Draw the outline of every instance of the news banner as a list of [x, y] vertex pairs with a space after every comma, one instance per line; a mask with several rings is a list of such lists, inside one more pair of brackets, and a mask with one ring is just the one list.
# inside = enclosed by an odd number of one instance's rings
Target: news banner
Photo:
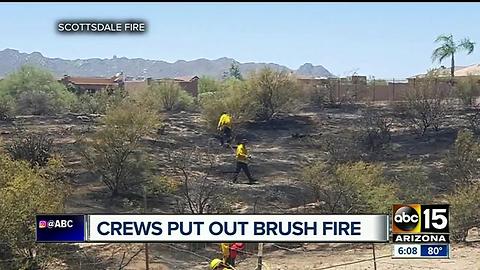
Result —
[[294, 214], [287, 215], [269, 214], [188, 215], [150, 214], [44, 214], [36, 216], [36, 241], [40, 243], [93, 242], [109, 243], [122, 242], [257, 242], [291, 242], [346, 243], [389, 243], [392, 236], [392, 258], [450, 258], [449, 233], [449, 205], [431, 205], [409, 204], [407, 205], [392, 205], [392, 215], [376, 214], [351, 214], [340, 215]]

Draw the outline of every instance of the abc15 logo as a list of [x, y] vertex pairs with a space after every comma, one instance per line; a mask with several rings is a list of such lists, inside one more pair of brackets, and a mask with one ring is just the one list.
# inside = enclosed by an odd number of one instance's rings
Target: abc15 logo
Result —
[[410, 204], [393, 204], [392, 218], [393, 216], [392, 229], [392, 233], [449, 233], [449, 205], [432, 205]]

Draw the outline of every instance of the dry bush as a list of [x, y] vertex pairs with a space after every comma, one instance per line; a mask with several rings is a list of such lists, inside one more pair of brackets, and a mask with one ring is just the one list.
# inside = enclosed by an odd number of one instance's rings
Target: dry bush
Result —
[[330, 213], [358, 213], [373, 212], [388, 213], [392, 204], [397, 200], [395, 196], [395, 187], [384, 179], [381, 166], [362, 162], [343, 164], [332, 166], [322, 162], [318, 162], [313, 165], [305, 168], [301, 179], [312, 189], [317, 200], [323, 203], [321, 206], [323, 212]]
[[331, 107], [336, 104], [335, 88], [334, 84], [329, 81], [329, 82], [318, 85], [313, 86], [312, 88], [308, 89], [309, 94], [308, 96], [312, 104], [321, 108], [326, 107]]
[[51, 115], [60, 112], [64, 112], [65, 105], [58, 102], [57, 98], [53, 94], [38, 90], [34, 90], [32, 91], [26, 91], [18, 94], [16, 108], [18, 113], [26, 114], [39, 115]]
[[380, 112], [373, 109], [374, 108], [367, 107], [367, 108], [361, 122], [361, 140], [368, 151], [373, 152], [377, 152], [385, 149], [386, 146], [390, 143], [391, 139], [391, 129], [393, 125], [393, 120]]
[[48, 162], [52, 155], [53, 138], [51, 138], [44, 134], [24, 133], [24, 131], [20, 131], [13, 141], [6, 148], [11, 157], [16, 160], [24, 160], [29, 162], [32, 167], [39, 166], [45, 166]]
[[[321, 108], [337, 108], [348, 104], [352, 104], [354, 100], [354, 93], [348, 87], [342, 95], [339, 94], [340, 80], [334, 80], [330, 79], [318, 85], [315, 85], [313, 88], [309, 89], [309, 97], [312, 104], [317, 106]], [[345, 89], [345, 84], [341, 87]]]
[[468, 235], [469, 229], [480, 226], [480, 208], [478, 207], [480, 204], [480, 183], [459, 187], [455, 192], [447, 196], [447, 200], [451, 207], [450, 219], [451, 223], [450, 226], [451, 236], [453, 240], [464, 241]]
[[455, 88], [455, 94], [462, 102], [465, 106], [470, 106], [475, 105], [475, 101], [476, 99], [480, 94], [480, 90], [479, 79], [474, 76], [466, 76], [468, 77], [458, 79]]
[[469, 124], [469, 128], [475, 133], [480, 133], [480, 107], [479, 105], [475, 105], [471, 107], [471, 112], [466, 114], [467, 116], [467, 120]]
[[428, 173], [422, 166], [419, 162], [407, 162], [400, 165], [400, 169], [394, 174], [395, 181], [399, 187], [398, 192], [398, 196], [400, 200], [406, 203], [430, 203], [433, 196], [432, 189], [433, 191], [433, 186], [431, 180], [428, 175]]
[[355, 140], [356, 135], [354, 134], [347, 135], [341, 134], [333, 134], [329, 135], [323, 135], [319, 138], [313, 138], [309, 139], [312, 146], [317, 148], [327, 154], [327, 158], [329, 163], [340, 163], [355, 162], [361, 160], [362, 154], [359, 149]]
[[13, 98], [7, 95], [2, 95], [4, 96], [0, 96], [0, 120], [7, 120], [11, 119], [14, 115], [15, 109], [15, 102]]
[[410, 89], [406, 94], [406, 99], [405, 103], [401, 105], [400, 109], [405, 116], [411, 128], [422, 135], [424, 135], [429, 128], [433, 128], [437, 132], [449, 107], [450, 91], [442, 91], [437, 88], [439, 82], [436, 76], [432, 75], [428, 75], [428, 76], [419, 81], [414, 88]]
[[197, 147], [190, 149], [186, 149], [182, 151], [169, 153], [169, 159], [180, 181], [179, 187], [182, 193], [181, 197], [177, 199], [177, 212], [182, 213], [202, 214], [209, 213], [232, 213], [232, 201], [230, 197], [229, 201], [219, 190], [218, 184], [212, 181], [212, 176], [215, 166], [218, 162], [216, 155], [212, 153], [205, 152]]
[[458, 185], [466, 185], [477, 179], [480, 175], [479, 156], [480, 158], [480, 145], [470, 131], [466, 130], [460, 130], [457, 135], [453, 149], [450, 150], [445, 160], [445, 164], [446, 174]]

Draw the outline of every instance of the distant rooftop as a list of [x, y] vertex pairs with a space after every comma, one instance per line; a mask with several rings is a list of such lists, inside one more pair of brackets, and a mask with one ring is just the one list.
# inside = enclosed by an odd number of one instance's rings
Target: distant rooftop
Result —
[[[454, 76], [460, 76], [458, 77], [472, 75], [476, 76], [480, 76], [480, 65], [478, 64], [473, 64], [475, 65], [465, 66], [455, 66]], [[451, 76], [450, 75], [450, 67], [443, 67], [443, 66], [434, 70], [438, 72], [438, 76], [443, 77]], [[423, 74], [418, 74], [411, 77], [409, 77], [409, 79], [418, 78], [422, 78], [426, 76], [426, 73], [421, 73]]]
[[119, 78], [117, 77], [106, 78], [104, 77], [78, 77], [64, 76], [63, 79], [65, 79], [74, 84], [89, 85], [113, 85], [117, 84]]

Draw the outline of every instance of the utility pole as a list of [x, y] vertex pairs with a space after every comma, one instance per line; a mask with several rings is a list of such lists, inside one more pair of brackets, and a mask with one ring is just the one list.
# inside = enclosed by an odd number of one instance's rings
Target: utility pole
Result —
[[263, 249], [263, 243], [259, 243], [258, 246], [258, 261], [257, 270], [262, 270], [262, 265]]
[[392, 98], [394, 102], [395, 100], [395, 78], [393, 78], [393, 80], [391, 81], [393, 81], [392, 85], [393, 89], [392, 94], [393, 95]]
[[[149, 270], [149, 254], [148, 243], [146, 243], [144, 244], [145, 252], [145, 264], [146, 270]], [[144, 187], [144, 213], [148, 212], [147, 211], [147, 189], [145, 185]]]

